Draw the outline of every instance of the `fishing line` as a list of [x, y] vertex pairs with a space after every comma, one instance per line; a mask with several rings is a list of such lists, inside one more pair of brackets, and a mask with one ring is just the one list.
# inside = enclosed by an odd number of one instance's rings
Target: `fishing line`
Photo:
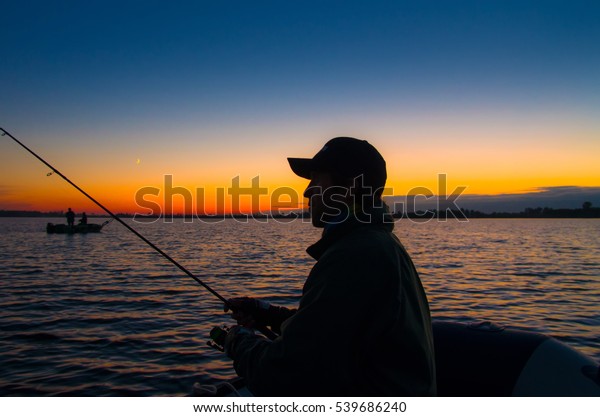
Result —
[[[221, 301], [232, 311], [236, 310], [234, 306], [226, 299], [182, 265], [125, 222], [93, 197], [78, 186], [53, 166], [3, 128], [0, 127], [3, 136], [8, 136], [44, 164], [52, 170], [47, 176], [51, 176], [54, 172], [89, 199], [113, 218], [120, 223], [144, 242], [187, 275], [193, 279]], [[274, 339], [276, 335], [265, 327], [257, 329], [270, 339]]]

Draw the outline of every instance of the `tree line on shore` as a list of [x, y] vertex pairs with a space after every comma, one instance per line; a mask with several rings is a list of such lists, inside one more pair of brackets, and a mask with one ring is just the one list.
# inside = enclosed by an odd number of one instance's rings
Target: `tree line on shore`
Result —
[[425, 210], [407, 214], [397, 213], [392, 214], [396, 218], [404, 217], [413, 218], [455, 218], [459, 219], [464, 218], [539, 218], [600, 218], [600, 207], [593, 207], [592, 202], [584, 202], [581, 208], [574, 209], [562, 208], [557, 209], [548, 207], [527, 208], [519, 212], [495, 212], [488, 213], [465, 208], [458, 210], [454, 209], [440, 210]]

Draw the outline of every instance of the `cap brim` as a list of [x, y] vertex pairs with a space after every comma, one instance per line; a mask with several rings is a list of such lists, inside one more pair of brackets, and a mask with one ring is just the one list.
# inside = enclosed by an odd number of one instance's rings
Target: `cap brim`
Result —
[[297, 175], [303, 178], [311, 179], [311, 171], [313, 171], [313, 163], [312, 165], [313, 160], [309, 158], [287, 158], [290, 166], [293, 172]]

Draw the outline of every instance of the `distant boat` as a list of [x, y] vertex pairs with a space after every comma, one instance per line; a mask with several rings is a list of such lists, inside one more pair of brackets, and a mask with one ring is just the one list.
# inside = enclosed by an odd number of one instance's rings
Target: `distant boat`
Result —
[[48, 223], [46, 229], [47, 233], [71, 234], [76, 233], [96, 233], [100, 232], [102, 228], [110, 222], [110, 220], [100, 224], [89, 223], [87, 224], [79, 224], [71, 226], [64, 224], [58, 224]]

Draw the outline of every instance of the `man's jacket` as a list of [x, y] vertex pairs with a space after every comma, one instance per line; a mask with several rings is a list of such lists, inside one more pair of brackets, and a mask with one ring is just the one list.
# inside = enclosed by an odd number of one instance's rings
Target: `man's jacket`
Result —
[[392, 233], [393, 223], [364, 224], [352, 219], [327, 231], [321, 240], [307, 250], [317, 261], [307, 279], [297, 312], [281, 326], [282, 333], [274, 342], [257, 335], [240, 333], [231, 341], [228, 353], [234, 360], [234, 368], [239, 375], [244, 377], [251, 392], [259, 396], [427, 396], [436, 394], [434, 352], [429, 307], [422, 285], [412, 261], [397, 237]]

